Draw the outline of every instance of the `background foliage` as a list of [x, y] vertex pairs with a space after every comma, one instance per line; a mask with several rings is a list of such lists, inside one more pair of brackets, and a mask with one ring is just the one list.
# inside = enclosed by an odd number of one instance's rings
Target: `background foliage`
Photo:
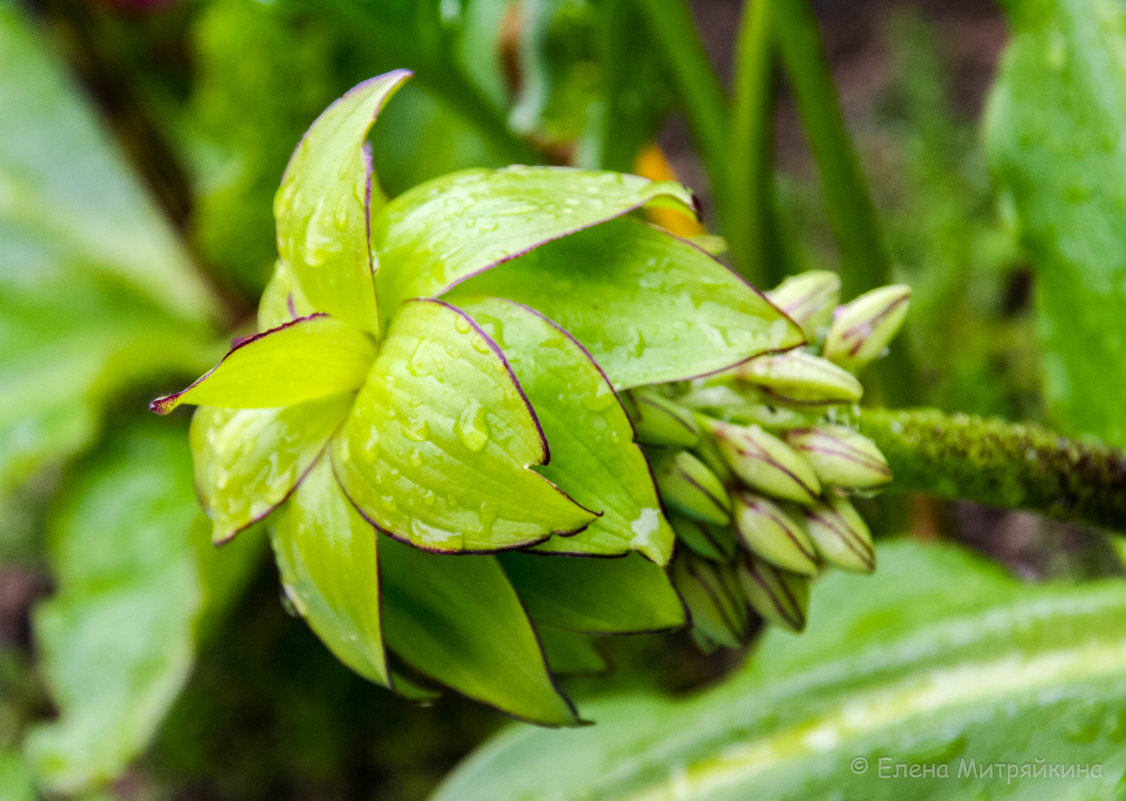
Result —
[[[1126, 7], [1120, 0], [822, 4], [756, 2], [742, 21], [737, 3], [636, 0], [332, 0], [0, 3], [0, 798], [329, 799], [426, 797], [447, 768], [504, 721], [455, 698], [429, 709], [406, 704], [351, 675], [283, 608], [261, 535], [212, 551], [191, 487], [185, 416], [150, 424], [144, 401], [207, 369], [235, 335], [252, 330], [252, 307], [274, 264], [273, 194], [296, 140], [324, 105], [361, 79], [401, 66], [418, 76], [386, 111], [372, 144], [389, 195], [459, 167], [558, 162], [657, 174], [670, 165], [703, 194], [711, 233], [727, 236], [735, 263], [762, 286], [802, 268], [839, 269], [852, 290], [901, 279], [916, 290], [902, 357], [878, 375], [883, 400], [1046, 422], [1066, 433], [1126, 445], [1123, 408], [1126, 229], [1122, 224], [1126, 105]], [[1121, 583], [1121, 567], [1107, 534], [959, 503], [894, 499], [865, 508], [877, 532], [890, 538], [875, 579], [834, 577], [814, 589], [812, 632], [798, 639], [774, 631], [743, 654], [696, 655], [683, 635], [607, 641], [588, 667], [611, 655], [616, 674], [570, 687], [593, 704], [597, 727], [558, 734], [511, 728], [443, 786], [438, 798], [494, 797], [497, 785], [529, 798], [742, 797], [769, 790], [780, 797], [959, 797], [986, 787], [994, 798], [1110, 797], [1122, 772]], [[849, 759], [890, 754], [903, 761], [1099, 762], [1105, 777], [1082, 784], [897, 784], [850, 772]], [[962, 546], [975, 546], [1027, 578], [1054, 579], [1059, 586], [1026, 588]], [[668, 699], [731, 669], [732, 678], [687, 700]], [[832, 744], [814, 748], [801, 732], [832, 730]], [[963, 545], [921, 546], [939, 536]]]

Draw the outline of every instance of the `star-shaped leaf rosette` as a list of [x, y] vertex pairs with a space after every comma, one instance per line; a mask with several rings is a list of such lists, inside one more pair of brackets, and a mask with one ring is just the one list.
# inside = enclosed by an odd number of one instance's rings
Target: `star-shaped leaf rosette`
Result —
[[[552, 673], [598, 666], [585, 635], [666, 630], [686, 625], [686, 610], [666, 571], [677, 538], [625, 404], [624, 390], [728, 371], [756, 356], [799, 348], [806, 338], [796, 322], [708, 253], [630, 213], [652, 205], [694, 213], [694, 196], [680, 185], [627, 175], [548, 167], [469, 170], [437, 178], [388, 201], [378, 188], [365, 138], [379, 111], [410, 74], [399, 70], [368, 80], [331, 105], [310, 128], [289, 163], [275, 205], [280, 260], [260, 304], [258, 334], [239, 341], [220, 363], [185, 390], [152, 402], [159, 414], [186, 403], [198, 406], [190, 431], [199, 493], [221, 544], [267, 516], [285, 591], [297, 610], [332, 651], [355, 672], [410, 697], [428, 697], [443, 685], [529, 721], [558, 725], [577, 723], [576, 711], [555, 685]], [[659, 450], [656, 468], [668, 474], [675, 449]], [[692, 513], [691, 499], [669, 506]]]

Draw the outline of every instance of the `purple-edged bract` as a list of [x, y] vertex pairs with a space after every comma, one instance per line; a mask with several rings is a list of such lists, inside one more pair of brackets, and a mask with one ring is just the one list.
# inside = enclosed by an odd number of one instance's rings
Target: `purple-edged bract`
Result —
[[[442, 684], [518, 717], [549, 725], [574, 724], [579, 718], [553, 681], [551, 666], [586, 634], [665, 630], [685, 624], [685, 611], [665, 572], [675, 539], [619, 392], [634, 387], [682, 380], [731, 368], [763, 353], [785, 351], [805, 342], [799, 326], [703, 249], [629, 214], [645, 206], [668, 206], [695, 214], [695, 198], [680, 185], [628, 175], [549, 167], [468, 170], [432, 180], [388, 201], [379, 186], [364, 139], [383, 106], [410, 75], [398, 70], [366, 81], [328, 107], [304, 136], [286, 170], [275, 204], [279, 261], [259, 307], [259, 334], [243, 340], [213, 369], [186, 389], [152, 402], [161, 415], [181, 404], [197, 405], [191, 433], [197, 484], [219, 543], [266, 518], [287, 595], [316, 632], [341, 660], [366, 677], [411, 697], [428, 697]], [[564, 560], [560, 555], [618, 558]]]

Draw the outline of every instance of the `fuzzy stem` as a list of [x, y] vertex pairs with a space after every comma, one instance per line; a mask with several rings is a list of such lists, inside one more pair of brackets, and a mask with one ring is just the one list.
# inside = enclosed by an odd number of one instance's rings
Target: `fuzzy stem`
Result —
[[890, 490], [914, 491], [945, 498], [969, 500], [991, 506], [1026, 509], [1057, 519], [1081, 521], [1113, 529], [1126, 529], [1126, 453], [1105, 446], [1069, 439], [1038, 425], [1012, 423], [960, 414], [949, 415], [932, 409], [895, 410], [863, 409], [860, 430], [874, 441], [888, 460], [895, 477]]

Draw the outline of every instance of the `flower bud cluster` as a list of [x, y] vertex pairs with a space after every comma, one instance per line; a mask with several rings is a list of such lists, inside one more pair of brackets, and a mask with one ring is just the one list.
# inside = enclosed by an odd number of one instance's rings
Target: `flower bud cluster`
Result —
[[911, 292], [906, 286], [884, 286], [839, 307], [840, 280], [831, 272], [809, 272], [789, 279], [767, 296], [803, 328], [809, 344], [803, 349], [761, 356], [718, 375], [632, 394], [632, 411], [639, 438], [647, 448], [658, 487], [681, 546], [671, 574], [692, 615], [694, 636], [702, 648], [736, 647], [748, 638], [755, 616], [797, 632], [806, 625], [811, 580], [828, 567], [868, 574], [876, 567], [871, 532], [849, 498], [872, 493], [891, 481], [891, 470], [877, 446], [848, 424], [864, 390], [856, 374], [883, 354], [903, 323]]

